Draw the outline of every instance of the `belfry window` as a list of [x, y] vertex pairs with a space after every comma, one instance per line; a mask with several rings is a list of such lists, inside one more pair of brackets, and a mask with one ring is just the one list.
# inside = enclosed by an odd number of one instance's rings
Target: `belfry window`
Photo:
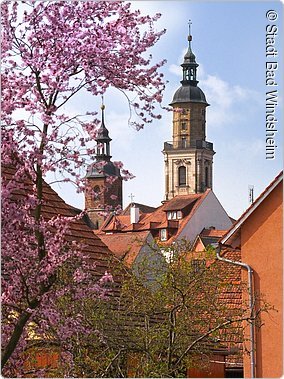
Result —
[[100, 188], [97, 184], [93, 189], [93, 192], [94, 200], [98, 200], [100, 196], [101, 192]]
[[189, 80], [190, 79], [189, 70], [186, 68], [185, 67], [183, 74], [184, 72], [184, 80]]
[[209, 169], [207, 165], [205, 168], [205, 184], [206, 188], [209, 188]]
[[179, 186], [183, 186], [186, 185], [186, 167], [184, 166], [180, 166], [178, 169], [178, 174]]
[[186, 124], [186, 122], [182, 122], [181, 124], [181, 128], [182, 130], [186, 130], [187, 129]]

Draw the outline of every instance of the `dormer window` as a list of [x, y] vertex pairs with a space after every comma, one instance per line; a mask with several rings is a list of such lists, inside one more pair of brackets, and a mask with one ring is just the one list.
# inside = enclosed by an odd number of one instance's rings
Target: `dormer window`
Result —
[[167, 214], [167, 219], [169, 220], [173, 220], [182, 219], [182, 212], [180, 211], [168, 211]]
[[163, 241], [167, 241], [167, 229], [161, 229], [160, 232], [160, 240]]
[[182, 219], [182, 212], [181, 211], [177, 211], [177, 219]]
[[175, 211], [168, 211], [167, 214], [167, 219], [169, 220], [173, 220], [177, 219], [177, 212]]

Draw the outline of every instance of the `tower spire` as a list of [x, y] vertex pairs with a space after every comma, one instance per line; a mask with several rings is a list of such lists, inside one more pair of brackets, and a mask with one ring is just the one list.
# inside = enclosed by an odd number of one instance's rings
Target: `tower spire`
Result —
[[198, 64], [196, 63], [195, 56], [192, 51], [191, 44], [192, 38], [191, 31], [191, 27], [192, 23], [189, 19], [188, 25], [189, 29], [188, 40], [188, 49], [184, 57], [184, 61], [181, 65], [181, 66], [183, 70], [183, 79], [180, 84], [187, 85], [197, 86], [198, 82], [196, 79], [197, 70]]
[[[109, 132], [105, 125], [105, 110], [104, 99], [102, 95], [101, 110], [101, 124], [97, 131], [95, 139], [96, 145], [96, 151], [95, 162], [91, 163], [87, 168], [87, 172], [85, 177], [92, 191], [86, 191], [85, 196], [85, 207], [92, 222], [94, 229], [98, 229], [105, 218], [101, 213], [108, 209], [115, 211], [118, 207], [122, 208], [122, 179], [120, 173], [120, 169], [111, 161], [110, 148], [111, 139], [109, 136]], [[112, 178], [111, 182], [107, 181], [110, 177]]]
[[109, 132], [105, 125], [105, 106], [103, 101], [103, 97], [102, 95], [101, 116], [101, 125], [99, 129], [96, 137], [95, 140], [97, 144], [97, 152], [96, 156], [97, 160], [101, 160], [108, 161], [111, 159], [110, 152], [110, 143], [111, 139], [109, 136]]

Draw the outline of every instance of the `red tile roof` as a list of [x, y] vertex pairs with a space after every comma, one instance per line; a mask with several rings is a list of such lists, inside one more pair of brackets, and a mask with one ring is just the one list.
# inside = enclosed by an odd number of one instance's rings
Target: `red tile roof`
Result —
[[166, 202], [163, 207], [163, 210], [166, 211], [182, 210], [190, 205], [193, 205], [196, 200], [200, 198], [200, 194], [193, 194], [189, 195], [178, 195], [176, 196], [172, 199]]
[[155, 211], [156, 209], [156, 207], [149, 206], [144, 204], [137, 203], [133, 202], [135, 203], [130, 203], [123, 211], [121, 214], [124, 215], [128, 215], [130, 214], [130, 210], [132, 205], [136, 205], [134, 206], [140, 209], [138, 210], [142, 213], [151, 213]]
[[147, 238], [149, 234], [149, 231], [141, 231], [143, 232], [138, 232], [120, 233], [119, 235], [116, 233], [111, 234], [97, 233], [97, 235], [115, 256], [121, 260], [129, 268], [135, 260], [138, 254], [141, 249], [146, 243]]
[[209, 229], [207, 229], [205, 228], [201, 231], [200, 236], [204, 236], [204, 237], [208, 236], [213, 237], [217, 237], [221, 238], [227, 231], [228, 230]]
[[[151, 231], [159, 229], [166, 228], [173, 230], [175, 234], [164, 244], [171, 244], [176, 237], [182, 232], [183, 228], [188, 222], [202, 202], [211, 190], [209, 189], [201, 194], [183, 195], [179, 195], [168, 201], [159, 207], [153, 212], [149, 213], [140, 214], [139, 222], [135, 224], [130, 224], [130, 216], [121, 215], [117, 216], [113, 216], [106, 220], [99, 231], [106, 232], [114, 232], [121, 231], [119, 232], [142, 231], [149, 230]], [[168, 220], [167, 213], [170, 210], [183, 210], [184, 214], [182, 219], [174, 220]], [[117, 224], [121, 225], [118, 230]]]
[[[78, 219], [70, 223], [69, 231], [67, 232], [66, 239], [71, 241], [75, 241], [82, 244], [82, 253], [95, 263], [95, 272], [99, 277], [107, 271], [110, 272], [113, 267], [120, 266], [118, 261], [114, 257], [107, 247], [93, 232], [82, 219]], [[47, 219], [49, 219], [55, 216], [60, 215], [68, 217], [74, 217], [77, 213], [73, 207], [65, 203], [65, 202], [45, 181], [43, 184], [43, 199], [42, 216]], [[2, 177], [3, 181], [9, 181], [13, 180], [15, 171], [14, 168], [2, 166]], [[25, 195], [25, 191], [21, 190], [19, 191], [15, 191], [14, 195], [15, 201], [24, 197]], [[27, 191], [32, 188], [28, 181], [24, 184]], [[115, 280], [120, 287], [120, 277], [117, 277]]]
[[227, 231], [228, 230], [208, 229], [204, 228], [201, 232], [195, 239], [194, 243], [192, 245], [192, 249], [194, 252], [197, 246], [199, 240], [200, 241], [205, 249], [208, 245], [212, 245], [214, 243], [218, 242], [218, 241]]
[[[220, 299], [226, 307], [233, 311], [234, 310], [238, 311], [243, 305], [242, 294], [243, 286], [241, 280], [241, 267], [217, 260], [215, 261], [221, 268], [221, 272], [224, 277], [227, 284], [222, 289], [220, 295]], [[225, 360], [229, 363], [229, 367], [236, 366], [242, 366], [243, 362], [242, 351], [243, 347], [242, 338], [242, 329], [239, 327], [233, 326], [222, 332], [221, 342], [225, 344], [230, 349], [238, 348], [239, 354], [235, 355], [231, 355]], [[226, 249], [222, 252], [222, 256], [234, 261], [241, 261], [241, 254], [240, 250]]]

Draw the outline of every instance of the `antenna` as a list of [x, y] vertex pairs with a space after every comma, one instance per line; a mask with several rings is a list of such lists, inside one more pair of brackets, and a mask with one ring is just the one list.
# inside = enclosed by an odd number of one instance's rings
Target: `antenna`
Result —
[[248, 188], [249, 199], [249, 203], [252, 204], [254, 201], [254, 185], [249, 185]]

